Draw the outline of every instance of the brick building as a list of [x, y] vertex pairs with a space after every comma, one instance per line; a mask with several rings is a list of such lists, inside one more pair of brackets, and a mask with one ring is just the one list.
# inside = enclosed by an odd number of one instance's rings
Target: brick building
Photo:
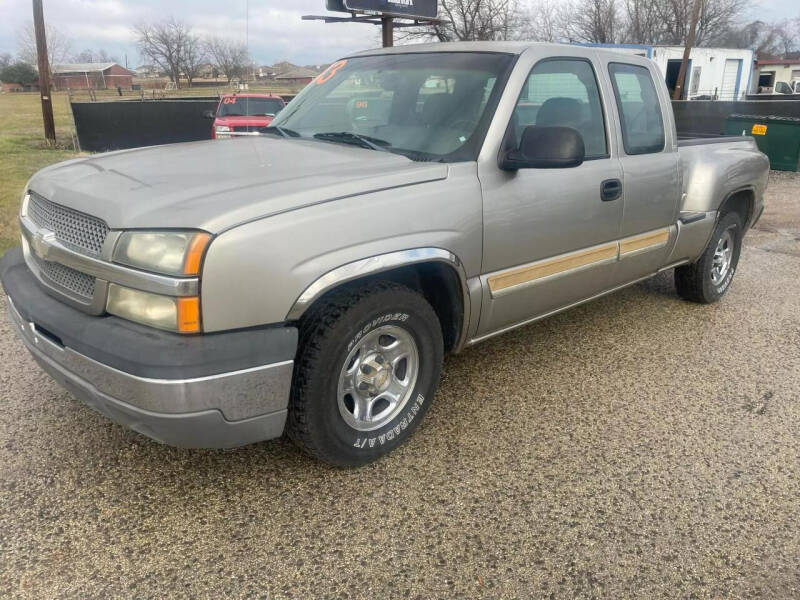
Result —
[[309, 84], [319, 73], [313, 70], [303, 67], [298, 67], [279, 74], [275, 77], [276, 81], [294, 86], [304, 86]]
[[62, 64], [53, 66], [53, 85], [57, 90], [76, 89], [113, 89], [119, 86], [125, 89], [131, 89], [135, 73], [115, 63], [85, 63], [83, 64]]

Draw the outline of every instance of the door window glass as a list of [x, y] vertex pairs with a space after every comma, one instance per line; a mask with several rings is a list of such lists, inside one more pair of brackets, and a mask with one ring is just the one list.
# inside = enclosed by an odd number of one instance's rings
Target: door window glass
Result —
[[621, 120], [624, 149], [628, 155], [644, 154], [662, 152], [665, 144], [665, 134], [661, 108], [654, 84], [648, 69], [641, 66], [627, 64], [613, 63], [608, 66]]
[[583, 137], [587, 159], [608, 156], [604, 117], [596, 78], [590, 63], [584, 60], [560, 59], [540, 62], [532, 70], [513, 114], [511, 124], [515, 143], [518, 148], [525, 126], [565, 126], [577, 130]]

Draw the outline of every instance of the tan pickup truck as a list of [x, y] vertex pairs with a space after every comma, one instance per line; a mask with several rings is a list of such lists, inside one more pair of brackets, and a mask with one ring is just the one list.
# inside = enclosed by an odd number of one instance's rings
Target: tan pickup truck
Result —
[[678, 140], [667, 90], [654, 63], [642, 58], [577, 46], [490, 42], [419, 45], [364, 52], [338, 61], [299, 94], [260, 135], [110, 153], [72, 160], [37, 172], [26, 188], [20, 214], [22, 245], [2, 258], [0, 275], [16, 331], [39, 364], [76, 396], [115, 421], [162, 442], [186, 447], [231, 447], [288, 435], [314, 456], [337, 465], [356, 466], [386, 454], [410, 437], [433, 401], [445, 352], [453, 352], [672, 268], [680, 297], [705, 304], [720, 299], [733, 281], [743, 237], [762, 212], [769, 163], [750, 137]]

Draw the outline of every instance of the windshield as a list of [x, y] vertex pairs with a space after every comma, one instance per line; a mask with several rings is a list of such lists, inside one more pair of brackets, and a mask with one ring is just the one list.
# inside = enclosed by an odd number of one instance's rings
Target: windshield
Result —
[[223, 98], [218, 111], [218, 117], [235, 116], [259, 116], [274, 115], [278, 113], [284, 105], [281, 99], [274, 98], [232, 97]]
[[437, 160], [447, 162], [476, 159], [514, 59], [512, 55], [487, 53], [447, 53], [391, 54], [353, 58], [336, 62], [300, 93], [273, 122], [273, 126], [303, 137], [341, 143], [352, 143], [375, 149], [380, 148], [419, 160]]

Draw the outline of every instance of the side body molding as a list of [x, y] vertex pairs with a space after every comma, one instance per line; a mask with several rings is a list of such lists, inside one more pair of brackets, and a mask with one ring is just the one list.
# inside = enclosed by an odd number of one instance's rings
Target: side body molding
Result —
[[464, 347], [470, 318], [470, 300], [466, 272], [460, 259], [450, 251], [439, 248], [415, 248], [369, 257], [340, 266], [321, 276], [305, 289], [295, 302], [286, 317], [287, 322], [299, 319], [312, 304], [326, 292], [346, 282], [401, 267], [424, 263], [435, 262], [445, 263], [453, 267], [458, 275], [461, 288], [463, 307], [463, 316], [459, 338], [455, 348], [456, 353]]

